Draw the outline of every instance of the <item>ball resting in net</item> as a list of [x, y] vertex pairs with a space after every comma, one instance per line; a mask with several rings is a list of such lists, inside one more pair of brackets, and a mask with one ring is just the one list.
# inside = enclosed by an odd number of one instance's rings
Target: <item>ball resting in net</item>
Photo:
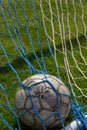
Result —
[[68, 115], [70, 110], [69, 92], [66, 86], [57, 78], [51, 75], [37, 74], [39, 75], [35, 75], [28, 78], [23, 81], [23, 86], [19, 86], [18, 90], [17, 90], [15, 98], [15, 102], [18, 113], [20, 116], [20, 120], [26, 124], [34, 129], [40, 129], [44, 126], [41, 125], [44, 124], [46, 125], [46, 128], [52, 128], [57, 126], [63, 122]]

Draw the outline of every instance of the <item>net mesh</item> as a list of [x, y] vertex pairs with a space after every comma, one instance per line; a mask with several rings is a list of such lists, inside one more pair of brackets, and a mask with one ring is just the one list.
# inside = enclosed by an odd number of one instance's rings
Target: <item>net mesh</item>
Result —
[[[51, 74], [56, 76], [64, 82], [69, 89], [70, 93], [71, 108], [71, 112], [69, 116], [66, 120], [66, 123], [61, 122], [63, 129], [64, 125], [68, 124], [74, 119], [79, 119], [87, 129], [87, 123], [85, 116], [87, 109], [86, 102], [87, 94], [87, 43], [86, 45], [87, 39], [87, 2], [84, 0], [70, 0], [72, 1], [66, 0], [65, 1], [61, 0], [57, 1], [57, 0], [51, 1], [53, 0], [36, 0], [38, 1], [30, 0], [7, 0], [9, 1], [0, 0], [0, 84], [0, 128], [5, 129], [5, 128], [12, 129], [24, 129], [24, 127], [19, 121], [19, 117], [16, 113], [15, 109], [14, 98], [17, 87], [23, 80], [30, 76], [38, 73], [47, 74]], [[43, 124], [43, 129], [45, 130], [46, 128]]]

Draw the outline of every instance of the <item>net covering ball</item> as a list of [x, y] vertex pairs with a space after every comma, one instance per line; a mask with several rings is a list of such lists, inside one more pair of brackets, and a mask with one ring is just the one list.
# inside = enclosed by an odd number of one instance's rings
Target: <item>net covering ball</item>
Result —
[[34, 75], [26, 79], [22, 82], [24, 84], [19, 86], [16, 92], [15, 99], [15, 103], [17, 111], [20, 117], [20, 120], [25, 124], [33, 128], [34, 129], [42, 129], [44, 124], [46, 127], [47, 128], [53, 128], [57, 126], [68, 116], [70, 108], [69, 93], [68, 89], [67, 88], [59, 79], [54, 76], [50, 75], [38, 74], [36, 75]]

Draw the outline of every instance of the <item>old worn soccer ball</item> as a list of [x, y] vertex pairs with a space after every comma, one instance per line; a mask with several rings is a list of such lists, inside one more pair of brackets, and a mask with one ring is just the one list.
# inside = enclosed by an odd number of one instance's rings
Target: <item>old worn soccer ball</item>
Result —
[[[64, 120], [68, 116], [70, 108], [69, 93], [69, 92], [66, 86], [57, 78], [51, 75], [38, 74], [33, 76], [32, 76], [28, 78], [23, 81], [23, 85], [19, 86], [16, 93], [15, 100], [16, 107], [21, 121], [25, 124], [31, 127], [35, 130], [36, 129], [42, 129], [43, 125], [43, 123], [46, 127], [47, 128], [52, 128], [57, 126], [62, 123], [60, 122]], [[61, 117], [61, 121], [60, 119]]]

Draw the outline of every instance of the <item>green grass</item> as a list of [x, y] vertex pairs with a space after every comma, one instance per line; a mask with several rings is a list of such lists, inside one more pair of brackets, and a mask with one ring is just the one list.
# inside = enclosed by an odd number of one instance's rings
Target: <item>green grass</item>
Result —
[[[31, 75], [37, 73], [35, 72], [31, 72], [28, 65], [24, 60], [23, 57], [17, 49], [14, 44], [16, 43], [17, 47], [21, 48], [19, 41], [21, 42], [24, 48], [24, 53], [31, 63], [31, 64], [35, 66], [36, 69], [40, 70], [44, 70], [44, 64], [44, 62], [48, 72], [48, 73], [53, 75], [58, 76], [58, 74], [56, 64], [54, 59], [48, 48], [48, 42], [50, 46], [53, 52], [54, 52], [53, 45], [51, 38], [53, 39], [53, 34], [52, 27], [50, 10], [48, 2], [44, 0], [43, 0], [42, 5], [44, 11], [45, 19], [45, 25], [47, 30], [48, 36], [47, 38], [45, 31], [44, 33], [44, 30], [43, 23], [42, 19], [41, 10], [39, 2], [35, 1], [35, 8], [37, 17], [35, 22], [35, 13], [32, 8], [32, 0], [27, 0], [24, 2], [24, 6], [22, 6], [22, 1], [18, 2], [14, 2], [14, 0], [12, 0], [10, 6], [8, 6], [8, 3], [4, 0], [3, 1], [4, 11], [3, 18], [0, 14], [0, 41], [4, 48], [11, 64], [15, 69], [18, 74], [14, 73], [8, 64], [8, 61], [6, 60], [6, 56], [1, 48], [0, 49], [0, 82], [4, 87], [6, 91], [5, 92], [3, 91], [0, 87], [0, 104], [5, 104], [6, 106], [8, 105], [6, 101], [5, 93], [6, 92], [7, 95], [13, 109], [16, 113], [15, 107], [14, 100], [16, 90], [19, 84], [19, 79], [18, 81], [17, 75], [18, 75], [21, 81], [22, 81]], [[81, 56], [81, 53], [84, 58], [86, 63], [87, 61], [87, 40], [85, 36], [84, 35], [84, 28], [82, 18], [82, 10], [80, 2], [79, 1], [75, 1], [74, 8], [72, 2], [68, 1], [68, 11], [66, 7], [66, 2], [62, 2], [62, 9], [61, 7], [61, 3], [59, 2], [58, 1], [59, 14], [61, 26], [61, 30], [63, 31], [63, 26], [64, 24], [65, 34], [64, 36], [64, 32], [60, 33], [59, 23], [57, 15], [56, 5], [53, 0], [51, 3], [53, 14], [53, 20], [55, 40], [56, 48], [59, 50], [56, 52], [56, 56], [59, 67], [58, 68], [61, 79], [68, 87], [73, 100], [74, 102], [74, 98], [72, 93], [71, 88], [69, 85], [69, 77], [72, 84], [72, 87], [77, 97], [78, 102], [83, 105], [87, 104], [87, 100], [82, 94], [80, 90], [81, 89], [84, 94], [87, 95], [87, 89], [85, 89], [87, 86], [87, 66]], [[16, 127], [16, 122], [15, 118], [10, 112], [8, 108], [2, 105], [0, 105], [0, 112], [5, 118], [12, 127]], [[87, 28], [87, 2], [83, 0], [84, 16], [84, 21]], [[1, 117], [0, 120], [0, 129], [3, 130], [7, 130], [8, 128], [3, 123]], [[69, 39], [69, 30], [67, 22], [67, 11], [69, 12], [69, 22], [68, 20], [70, 27], [70, 40]], [[66, 59], [65, 54], [67, 54], [67, 60], [69, 64], [69, 68], [67, 68], [65, 62], [64, 63], [65, 57]], [[35, 53], [36, 53], [39, 60], [40, 65], [39, 65], [33, 52], [33, 48]], [[66, 120], [66, 124], [69, 124], [68, 123], [72, 116], [71, 117], [71, 113], [68, 118]], [[67, 75], [67, 70], [70, 69], [72, 76], [71, 75]], [[25, 10], [27, 18], [27, 23], [26, 25], [24, 10]], [[86, 77], [79, 79], [79, 77], [83, 77], [82, 72], [81, 74], [80, 69]], [[42, 49], [44, 60], [43, 64], [42, 55], [40, 51]], [[75, 21], [74, 19], [75, 15], [75, 11], [76, 9], [76, 24], [75, 26]], [[22, 125], [22, 130], [26, 129], [26, 126]], [[62, 33], [63, 35], [62, 39], [66, 41], [62, 42], [61, 37]], [[77, 89], [75, 83], [78, 85], [80, 89]], [[0, 12], [1, 14], [2, 13], [2, 9], [0, 6]], [[86, 113], [87, 109], [87, 108], [83, 109]], [[7, 30], [11, 29], [11, 33]], [[63, 44], [65, 48], [63, 52]], [[78, 40], [77, 37], [77, 32], [78, 30]], [[9, 10], [12, 14], [12, 15], [8, 12]], [[14, 32], [16, 28], [16, 35]], [[29, 33], [30, 31], [31, 36], [30, 38]], [[4, 21], [4, 18], [6, 18], [6, 21]], [[14, 23], [15, 27], [14, 29], [13, 25]], [[78, 29], [77, 31], [76, 28], [77, 25]], [[77, 67], [76, 65], [76, 61], [78, 65]], [[80, 99], [79, 96], [83, 96]], [[73, 75], [74, 79], [74, 81], [72, 78]], [[71, 46], [70, 41], [72, 45], [72, 49]], [[63, 14], [63, 18], [62, 20], [62, 16]], [[80, 45], [79, 47], [79, 43], [80, 41]], [[63, 13], [62, 11], [63, 8]], [[63, 19], [63, 24], [62, 22]], [[29, 30], [26, 29], [28, 28]], [[64, 38], [65, 35], [65, 40]], [[79, 71], [78, 69], [79, 66]], [[27, 72], [25, 71], [28, 70]], [[75, 10], [74, 9], [75, 6]]]

